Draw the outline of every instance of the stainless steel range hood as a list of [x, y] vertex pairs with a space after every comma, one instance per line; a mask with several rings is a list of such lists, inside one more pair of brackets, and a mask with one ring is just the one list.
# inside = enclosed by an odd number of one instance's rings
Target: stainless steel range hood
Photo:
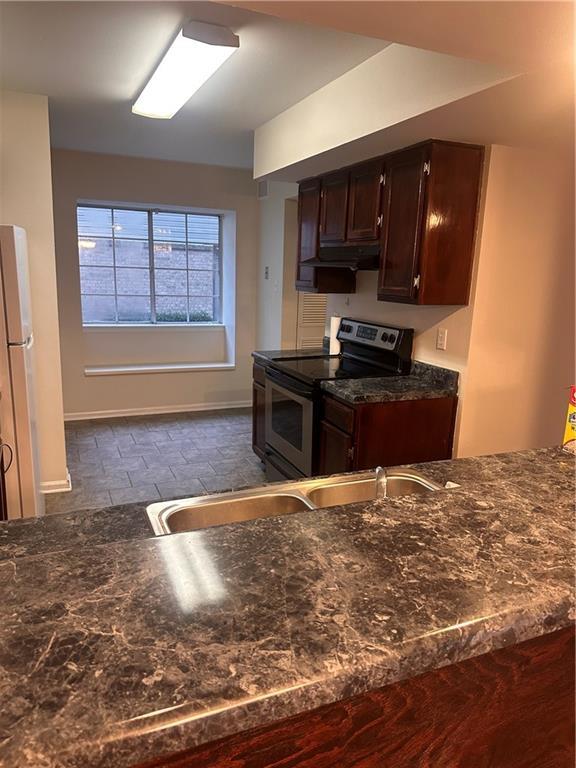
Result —
[[324, 246], [319, 249], [317, 258], [305, 261], [306, 266], [325, 267], [349, 268], [355, 270], [377, 270], [379, 266], [380, 245], [339, 245], [337, 246]]

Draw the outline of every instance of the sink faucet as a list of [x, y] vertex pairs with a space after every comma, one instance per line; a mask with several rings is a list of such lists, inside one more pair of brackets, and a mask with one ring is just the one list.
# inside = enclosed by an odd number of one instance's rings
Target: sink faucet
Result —
[[387, 476], [386, 469], [380, 466], [375, 468], [376, 482], [376, 498], [387, 498]]

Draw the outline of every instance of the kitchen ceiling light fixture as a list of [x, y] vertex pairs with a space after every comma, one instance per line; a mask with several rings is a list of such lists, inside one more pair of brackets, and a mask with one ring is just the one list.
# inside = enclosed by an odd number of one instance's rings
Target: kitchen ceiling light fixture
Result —
[[190, 21], [179, 32], [136, 101], [132, 107], [132, 112], [142, 116], [160, 119], [171, 119], [191, 97], [239, 47], [239, 38], [228, 28], [203, 22]]

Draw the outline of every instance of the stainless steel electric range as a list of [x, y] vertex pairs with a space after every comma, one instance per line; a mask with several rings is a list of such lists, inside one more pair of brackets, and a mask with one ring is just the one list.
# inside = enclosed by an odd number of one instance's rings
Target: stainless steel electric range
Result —
[[266, 472], [269, 480], [300, 478], [317, 474], [321, 389], [322, 382], [339, 379], [380, 377], [410, 374], [413, 336], [413, 330], [343, 318], [336, 336], [341, 344], [341, 352], [336, 356], [325, 354], [311, 356], [309, 351], [304, 355], [272, 360], [266, 368], [265, 416], [266, 420]]

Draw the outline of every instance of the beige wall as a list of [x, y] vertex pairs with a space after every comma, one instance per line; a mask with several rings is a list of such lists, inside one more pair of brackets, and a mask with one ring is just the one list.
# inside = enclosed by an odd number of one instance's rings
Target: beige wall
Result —
[[[258, 209], [255, 185], [249, 171], [191, 164], [58, 150], [53, 150], [54, 206], [65, 413], [70, 416], [94, 414], [216, 407], [250, 402], [251, 354], [256, 345], [256, 296], [258, 253]], [[228, 274], [229, 291], [235, 291], [236, 307], [233, 317], [225, 318], [225, 328], [170, 329], [166, 328], [82, 329], [75, 213], [77, 200], [83, 200], [175, 206], [225, 211], [224, 252], [236, 251], [236, 274]], [[85, 376], [85, 367], [155, 364], [204, 364], [221, 365], [219, 369], [121, 375]], [[231, 348], [235, 337], [235, 350]]]
[[[295, 183], [275, 182], [268, 182], [268, 195], [259, 201], [260, 213], [260, 261], [258, 281], [258, 324], [257, 345], [259, 349], [278, 349], [282, 347], [283, 327], [286, 323], [285, 316], [290, 316], [295, 310], [297, 299], [294, 283], [295, 267], [295, 253], [286, 254], [286, 199], [297, 196], [298, 188]], [[294, 264], [293, 273], [288, 283], [284, 278], [288, 267], [286, 259]]]
[[[467, 362], [472, 312], [472, 305], [465, 307], [416, 307], [377, 300], [377, 272], [357, 272], [356, 293], [348, 295], [328, 295], [328, 317], [335, 314], [415, 329], [414, 357], [419, 360], [465, 372]], [[444, 351], [436, 350], [436, 339], [437, 331], [440, 327], [448, 329], [448, 349]]]
[[54, 240], [48, 111], [47, 97], [20, 93], [3, 92], [0, 96], [0, 220], [2, 224], [20, 225], [26, 230], [29, 250], [31, 291], [35, 344], [35, 360], [37, 392], [37, 410], [42, 489], [62, 490], [67, 486], [63, 417]]
[[574, 157], [501, 146], [495, 146], [492, 150], [472, 324], [466, 388], [461, 417], [459, 455], [464, 456], [558, 444], [562, 438], [570, 385], [574, 383]]

